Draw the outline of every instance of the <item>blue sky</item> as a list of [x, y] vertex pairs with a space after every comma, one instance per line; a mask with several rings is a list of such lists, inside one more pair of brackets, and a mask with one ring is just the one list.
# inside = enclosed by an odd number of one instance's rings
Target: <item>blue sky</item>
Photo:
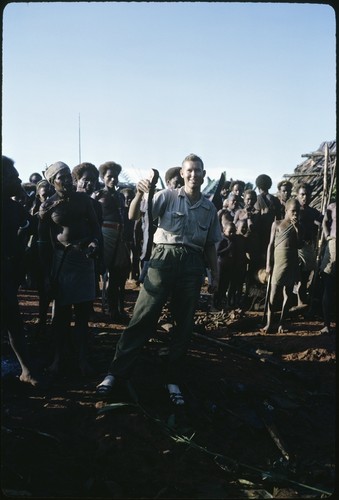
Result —
[[199, 2], [29, 2], [8, 4], [3, 13], [3, 57], [2, 152], [14, 159], [23, 182], [35, 171], [40, 172], [48, 165], [60, 159], [72, 167], [79, 163], [79, 113], [81, 130], [81, 161], [89, 161], [97, 166], [108, 160], [117, 161], [134, 182], [146, 176], [151, 168], [157, 168], [163, 176], [167, 168], [179, 165], [187, 154], [196, 153], [203, 159], [208, 176], [214, 180], [225, 170], [227, 177], [252, 182], [261, 173], [270, 174], [274, 185], [304, 160], [301, 155], [316, 150], [323, 141], [336, 139], [336, 68], [335, 11], [328, 4]]

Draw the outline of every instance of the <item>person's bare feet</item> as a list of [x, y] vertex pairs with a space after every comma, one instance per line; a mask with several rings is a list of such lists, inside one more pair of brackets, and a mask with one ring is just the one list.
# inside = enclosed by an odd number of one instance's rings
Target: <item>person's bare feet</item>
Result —
[[267, 325], [266, 326], [260, 329], [260, 332], [264, 334], [268, 334], [273, 333], [273, 331], [271, 327]]
[[279, 325], [278, 330], [278, 332], [279, 334], [288, 333], [288, 329], [282, 325]]
[[39, 385], [39, 381], [28, 372], [26, 373], [22, 372], [19, 378], [20, 381], [24, 383], [32, 385], [34, 387], [38, 386]]

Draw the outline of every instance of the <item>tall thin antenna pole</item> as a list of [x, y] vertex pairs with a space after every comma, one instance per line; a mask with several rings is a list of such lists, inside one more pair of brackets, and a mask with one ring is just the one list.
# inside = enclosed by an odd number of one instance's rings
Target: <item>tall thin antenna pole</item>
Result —
[[79, 112], [78, 127], [79, 144], [79, 165], [81, 162], [81, 133], [80, 118], [80, 114]]

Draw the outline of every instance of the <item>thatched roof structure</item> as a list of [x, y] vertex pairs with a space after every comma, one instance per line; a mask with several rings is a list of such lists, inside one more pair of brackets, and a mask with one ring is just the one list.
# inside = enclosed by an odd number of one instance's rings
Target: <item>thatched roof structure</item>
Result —
[[336, 191], [336, 141], [331, 141], [322, 143], [317, 150], [311, 153], [300, 155], [307, 159], [296, 167], [293, 174], [286, 174], [283, 176], [293, 183], [293, 191], [295, 195], [299, 183], [304, 182], [310, 184], [312, 191], [312, 195], [310, 205], [324, 213], [328, 204], [335, 199]]

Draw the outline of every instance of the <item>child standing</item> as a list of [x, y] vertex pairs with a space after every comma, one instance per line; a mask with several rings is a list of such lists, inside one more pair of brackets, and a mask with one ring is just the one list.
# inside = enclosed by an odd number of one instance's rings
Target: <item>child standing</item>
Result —
[[236, 195], [232, 193], [230, 193], [230, 195], [223, 202], [223, 206], [221, 207], [223, 208], [218, 211], [218, 217], [221, 224], [221, 217], [225, 215], [227, 220], [228, 220], [233, 223], [236, 210], [237, 200]]
[[221, 309], [224, 301], [226, 298], [228, 304], [228, 294], [230, 287], [230, 285], [233, 281], [234, 272], [235, 252], [234, 242], [236, 230], [234, 223], [229, 221], [225, 216], [222, 216], [221, 221], [223, 236], [222, 240], [217, 245], [217, 249], [219, 285], [214, 295], [214, 307]]
[[267, 251], [266, 273], [268, 273], [270, 286], [266, 326], [261, 330], [265, 333], [272, 333], [272, 316], [276, 309], [278, 300], [283, 296], [283, 300], [280, 319], [278, 327], [278, 333], [283, 333], [285, 317], [292, 299], [294, 285], [298, 278], [298, 248], [302, 246], [302, 241], [300, 227], [298, 221], [300, 206], [299, 202], [295, 199], [290, 199], [286, 202], [285, 211], [285, 219], [274, 221], [272, 225], [270, 239]]
[[247, 221], [248, 220], [244, 219], [238, 221], [236, 225], [236, 233], [234, 239], [235, 253], [235, 257], [233, 279], [230, 286], [229, 295], [229, 304], [235, 308], [242, 308], [244, 300], [244, 287], [246, 283], [249, 260], [247, 254], [248, 254]]

